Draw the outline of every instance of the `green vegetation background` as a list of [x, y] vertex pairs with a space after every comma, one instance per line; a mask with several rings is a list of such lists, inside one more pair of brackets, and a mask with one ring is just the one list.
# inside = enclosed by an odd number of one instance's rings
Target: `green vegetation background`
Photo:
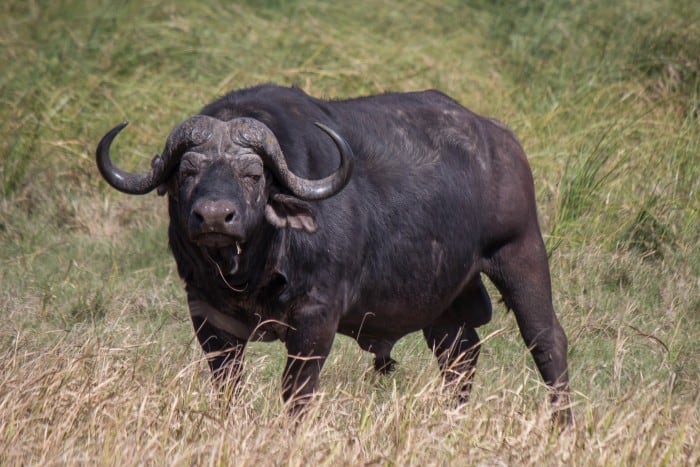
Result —
[[[698, 462], [698, 409], [700, 366], [700, 9], [693, 0], [602, 1], [384, 1], [328, 2], [319, 0], [214, 2], [6, 1], [0, 5], [0, 356], [0, 462], [181, 463], [303, 463], [312, 459], [332, 463], [420, 463], [537, 462], [691, 464]], [[131, 197], [114, 192], [101, 181], [92, 157], [102, 133], [123, 119], [133, 122], [114, 147], [121, 166], [144, 171], [174, 125], [226, 91], [263, 82], [296, 85], [315, 96], [338, 98], [391, 91], [439, 88], [476, 112], [507, 122], [521, 138], [534, 172], [541, 220], [550, 253], [556, 308], [570, 338], [571, 373], [578, 424], [566, 443], [548, 435], [540, 408], [545, 395], [512, 319], [497, 305], [493, 322], [481, 329], [486, 340], [472, 403], [457, 411], [441, 398], [431, 354], [417, 336], [405, 339], [395, 353], [401, 369], [385, 380], [371, 376], [371, 356], [339, 337], [321, 380], [325, 408], [292, 437], [280, 416], [279, 381], [284, 354], [282, 345], [252, 345], [240, 418], [215, 405], [189, 325], [182, 288], [166, 246], [167, 215], [163, 200], [155, 196]]]

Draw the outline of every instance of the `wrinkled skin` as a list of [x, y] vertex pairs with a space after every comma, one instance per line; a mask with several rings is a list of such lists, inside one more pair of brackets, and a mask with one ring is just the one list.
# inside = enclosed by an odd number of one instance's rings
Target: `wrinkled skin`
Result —
[[[533, 182], [527, 160], [515, 136], [504, 125], [476, 115], [437, 91], [383, 95], [344, 101], [319, 101], [297, 89], [266, 85], [234, 92], [205, 107], [199, 114], [211, 117], [208, 139], [195, 141], [182, 154], [176, 169], [158, 179], [159, 191], [169, 194], [170, 245], [186, 288], [195, 331], [217, 379], [236, 381], [247, 341], [281, 339], [289, 350], [283, 380], [283, 397], [295, 409], [306, 402], [316, 387], [320, 371], [338, 332], [355, 338], [362, 348], [375, 354], [375, 369], [388, 373], [395, 365], [390, 352], [396, 341], [410, 332], [422, 331], [428, 346], [434, 351], [447, 382], [454, 383], [461, 401], [467, 398], [480, 348], [477, 327], [491, 320], [491, 302], [482, 282], [482, 273], [492, 281], [515, 316], [522, 335], [546, 384], [551, 387], [556, 419], [569, 424], [567, 356], [567, 340], [553, 310], [547, 258], [537, 219]], [[243, 116], [269, 126], [292, 173], [310, 180], [326, 177], [339, 167], [339, 145], [313, 123], [318, 121], [336, 130], [354, 152], [354, 171], [345, 186], [322, 199], [303, 199], [290, 193], [257, 149], [246, 145], [244, 135], [227, 123]]]

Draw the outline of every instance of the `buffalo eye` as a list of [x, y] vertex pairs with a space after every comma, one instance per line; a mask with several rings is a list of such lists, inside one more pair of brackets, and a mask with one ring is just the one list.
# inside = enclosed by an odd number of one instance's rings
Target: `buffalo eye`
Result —
[[263, 167], [256, 164], [252, 164], [246, 167], [240, 172], [242, 177], [244, 181], [252, 185], [258, 184], [263, 175]]
[[264, 169], [260, 157], [255, 154], [243, 154], [234, 160], [234, 169], [237, 175], [242, 182], [251, 187], [257, 185], [264, 173]]
[[261, 174], [254, 173], [244, 174], [244, 179], [245, 179], [250, 182], [255, 184], [256, 183], [260, 180], [261, 176]]

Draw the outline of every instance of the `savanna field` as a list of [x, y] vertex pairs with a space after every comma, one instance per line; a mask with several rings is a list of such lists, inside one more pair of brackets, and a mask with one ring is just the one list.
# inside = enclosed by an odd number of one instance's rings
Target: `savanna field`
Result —
[[[0, 6], [0, 405], [0, 465], [699, 465], [700, 459], [700, 8], [693, 0], [605, 1], [370, 1], [106, 2], [5, 0]], [[493, 287], [494, 318], [478, 331], [484, 342], [471, 400], [459, 408], [443, 388], [437, 366], [420, 333], [404, 338], [394, 351], [398, 371], [385, 378], [373, 373], [372, 355], [340, 335], [322, 372], [318, 400], [298, 425], [287, 418], [280, 396], [280, 378], [287, 353], [282, 343], [250, 344], [240, 394], [216, 394], [190, 324], [183, 287], [167, 247], [167, 211], [164, 199], [152, 194], [140, 197], [120, 194], [103, 183], [94, 163], [95, 146], [104, 132], [125, 119], [132, 123], [113, 146], [114, 159], [127, 170], [144, 171], [174, 125], [227, 91], [264, 82], [298, 86], [313, 96], [339, 98], [392, 91], [439, 89], [478, 113], [505, 121], [520, 137], [534, 172], [540, 220], [550, 256], [555, 308], [569, 338], [569, 360], [575, 426], [559, 434], [551, 431], [546, 391], [515, 324]]]

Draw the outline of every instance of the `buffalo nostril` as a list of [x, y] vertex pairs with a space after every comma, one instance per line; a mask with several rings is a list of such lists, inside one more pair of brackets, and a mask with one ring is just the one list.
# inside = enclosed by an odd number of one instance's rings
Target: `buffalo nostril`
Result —
[[237, 211], [234, 203], [224, 200], [200, 200], [193, 206], [190, 214], [194, 225], [209, 231], [222, 231], [230, 228], [234, 226], [237, 219]]

